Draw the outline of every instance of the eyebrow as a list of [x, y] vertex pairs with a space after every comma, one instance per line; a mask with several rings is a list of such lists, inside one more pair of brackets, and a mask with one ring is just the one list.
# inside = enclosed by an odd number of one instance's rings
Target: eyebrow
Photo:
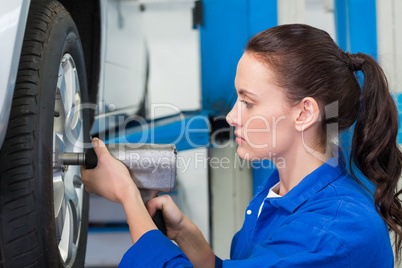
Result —
[[239, 89], [238, 92], [239, 95], [245, 95], [254, 97], [258, 97], [257, 95], [251, 92], [244, 89]]

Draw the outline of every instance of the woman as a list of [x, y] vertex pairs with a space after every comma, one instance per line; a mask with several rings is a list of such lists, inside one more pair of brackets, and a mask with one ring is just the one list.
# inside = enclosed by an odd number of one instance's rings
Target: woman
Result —
[[[381, 69], [372, 57], [361, 53], [354, 54], [344, 53], [324, 31], [309, 26], [296, 24], [274, 27], [258, 34], [250, 40], [238, 65], [235, 83], [238, 98], [232, 110], [227, 116], [227, 120], [235, 129], [236, 141], [239, 145], [237, 152], [244, 159], [260, 159], [275, 155], [274, 163], [280, 158], [281, 164], [250, 203], [246, 211], [244, 225], [232, 240], [231, 259], [223, 261], [215, 256], [197, 227], [179, 210], [168, 196], [158, 197], [143, 205], [139, 192], [121, 163], [113, 159], [98, 139], [93, 142], [99, 161], [98, 167], [93, 170], [82, 170], [82, 178], [88, 190], [124, 206], [134, 246], [123, 257], [120, 267], [271, 267], [393, 267], [394, 259], [388, 232], [388, 228], [394, 232], [397, 252], [401, 249], [402, 209], [396, 188], [401, 172], [402, 155], [397, 147], [398, 115], [396, 107], [389, 93], [386, 79]], [[350, 128], [355, 123], [351, 152], [351, 160], [375, 186], [374, 197], [353, 174], [347, 174], [342, 156], [333, 144], [337, 137], [337, 132]], [[157, 230], [150, 217], [157, 209], [161, 209], [165, 218], [168, 239]], [[361, 89], [356, 78], [357, 70], [364, 74], [364, 82]], [[176, 241], [177, 247], [169, 239]]]

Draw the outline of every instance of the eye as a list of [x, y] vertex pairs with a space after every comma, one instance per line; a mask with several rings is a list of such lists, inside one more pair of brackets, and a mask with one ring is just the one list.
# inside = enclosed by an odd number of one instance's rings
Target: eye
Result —
[[250, 103], [244, 100], [241, 100], [239, 101], [245, 104], [247, 108], [251, 108], [253, 104]]

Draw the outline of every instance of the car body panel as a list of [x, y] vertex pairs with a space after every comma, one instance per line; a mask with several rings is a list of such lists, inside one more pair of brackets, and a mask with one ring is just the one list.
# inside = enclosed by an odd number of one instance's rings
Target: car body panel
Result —
[[30, 4], [30, 0], [16, 0], [12, 1], [3, 1], [0, 10], [0, 57], [1, 61], [0, 66], [0, 147], [2, 146], [6, 133], [14, 90], [23, 40], [28, 13]]

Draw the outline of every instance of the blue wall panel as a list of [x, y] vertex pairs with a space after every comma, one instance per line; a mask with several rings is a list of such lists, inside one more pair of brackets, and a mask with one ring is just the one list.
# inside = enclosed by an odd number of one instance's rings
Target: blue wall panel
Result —
[[237, 63], [241, 56], [245, 45], [248, 39], [248, 20], [246, 11], [248, 10], [247, 1], [243, 0], [239, 1], [213, 0], [203, 0], [204, 20], [200, 29], [201, 45], [202, 102], [203, 109], [217, 115], [226, 114], [230, 109], [232, 104], [235, 100], [234, 81]]
[[348, 0], [349, 19], [350, 51], [354, 53], [361, 52], [367, 53], [377, 59], [377, 31], [376, 8], [376, 0]]
[[277, 0], [249, 0], [249, 25], [248, 23], [249, 31], [249, 38], [262, 31], [272, 27], [277, 26]]
[[337, 34], [337, 43], [343, 50], [354, 53], [360, 52], [367, 53], [377, 59], [377, 30], [376, 7], [376, 0], [336, 0], [335, 5], [336, 32]]
[[208, 111], [214, 115], [226, 115], [230, 110], [236, 99], [234, 81], [236, 72], [237, 62], [241, 57], [248, 39], [258, 32], [264, 30], [277, 24], [276, 0], [238, 0], [234, 1], [220, 0], [203, 0], [203, 6], [204, 18], [203, 23], [200, 28], [201, 46], [202, 102], [203, 111]]
[[350, 44], [348, 26], [348, 14], [347, 1], [349, 0], [336, 0], [335, 3], [335, 15], [336, 29], [337, 43], [340, 48], [345, 51], [350, 51]]

